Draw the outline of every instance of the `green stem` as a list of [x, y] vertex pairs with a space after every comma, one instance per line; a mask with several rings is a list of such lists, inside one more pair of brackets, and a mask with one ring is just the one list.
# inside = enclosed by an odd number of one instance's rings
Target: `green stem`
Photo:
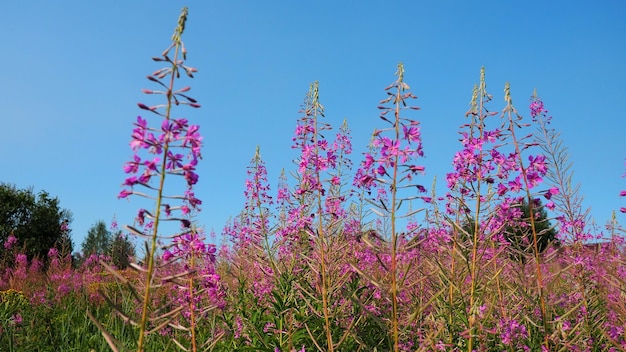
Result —
[[[192, 274], [188, 280], [188, 286], [190, 298], [189, 297], [190, 320], [190, 326], [192, 349], [193, 352], [197, 352], [196, 331], [196, 322], [194, 302], [195, 301], [194, 294], [194, 279]], [[194, 272], [195, 268], [195, 253], [192, 254], [190, 261], [190, 272]]]
[[546, 303], [545, 303], [541, 265], [541, 260], [538, 245], [538, 236], [536, 228], [533, 201], [527, 176], [526, 168], [524, 167], [519, 144], [516, 138], [514, 130], [514, 124], [512, 118], [512, 114], [514, 109], [508, 95], [508, 88], [507, 93], [508, 102], [507, 110], [509, 121], [509, 130], [511, 134], [513, 142], [518, 159], [521, 173], [523, 177], [530, 216], [529, 219], [531, 227], [533, 242], [533, 249], [536, 268], [536, 283], [539, 294], [541, 314], [545, 337], [544, 342], [546, 348], [550, 351], [550, 347], [548, 339], [549, 334], [548, 329]]
[[[334, 352], [334, 347], [330, 318], [329, 307], [328, 281], [326, 264], [325, 241], [325, 233], [323, 223], [322, 193], [318, 188], [317, 193], [317, 212], [318, 222], [317, 235], [320, 259], [321, 290], [322, 298], [323, 312], [325, 324], [325, 331], [327, 343], [327, 351]], [[319, 160], [318, 129], [318, 109], [320, 105], [318, 95], [318, 85], [315, 81], [313, 88], [313, 94], [312, 107], [314, 123], [314, 140], [316, 160]], [[320, 171], [316, 168], [315, 172], [316, 184], [320, 186], [321, 180]]]
[[[160, 167], [160, 174], [159, 185], [157, 192], [154, 220], [150, 249], [148, 256], [148, 267], [146, 272], [141, 319], [139, 326], [139, 337], [137, 347], [137, 352], [143, 352], [145, 340], [146, 325], [148, 318], [148, 311], [153, 278], [155, 269], [155, 254], [157, 249], [158, 231], [159, 227], [164, 187], [166, 174], [167, 154], [169, 150], [169, 141], [166, 137], [163, 147], [163, 157]], [[173, 89], [178, 67], [177, 66], [178, 56], [181, 43], [179, 41], [175, 43], [175, 49], [174, 58], [172, 62], [172, 71], [170, 75], [170, 81], [167, 93], [167, 102], [165, 114], [165, 120], [170, 120], [173, 96]]]
[[[390, 221], [391, 219], [391, 263], [390, 267], [391, 275], [391, 287], [392, 315], [391, 319], [392, 325], [392, 330], [393, 346], [394, 352], [399, 352], [399, 331], [397, 294], [398, 296], [397, 269], [397, 249], [396, 216], [397, 188], [398, 168], [399, 156], [397, 152], [394, 156], [393, 173], [391, 188]], [[403, 80], [403, 67], [399, 67], [399, 77], [395, 101], [395, 108], [394, 113], [395, 121], [394, 125], [395, 129], [395, 141], [400, 141], [400, 104], [402, 100]]]
[[[472, 352], [473, 348], [475, 331], [476, 310], [474, 306], [477, 286], [477, 278], [478, 244], [478, 240], [480, 228], [481, 198], [481, 193], [482, 173], [479, 172], [476, 176], [476, 184], [475, 195], [476, 203], [474, 215], [474, 226], [472, 240], [472, 256], [470, 268], [470, 273], [471, 281], [470, 285], [469, 326], [468, 352]], [[484, 135], [484, 119], [487, 117], [483, 113], [485, 98], [490, 99], [486, 89], [484, 67], [481, 71], [480, 85], [477, 92], [478, 104], [476, 109], [478, 118], [479, 139]], [[476, 122], [473, 116], [472, 129]]]

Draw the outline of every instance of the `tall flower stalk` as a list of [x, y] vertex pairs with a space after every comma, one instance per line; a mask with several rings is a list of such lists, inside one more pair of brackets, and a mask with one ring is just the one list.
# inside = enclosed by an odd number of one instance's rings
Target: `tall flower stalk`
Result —
[[532, 248], [535, 261], [537, 293], [538, 291], [541, 312], [542, 322], [546, 336], [545, 343], [546, 350], [550, 348], [549, 342], [547, 338], [549, 332], [548, 327], [548, 319], [543, 276], [542, 269], [542, 260], [540, 256], [538, 236], [534, 206], [535, 200], [531, 192], [532, 189], [540, 183], [547, 172], [547, 168], [545, 162], [545, 156], [529, 157], [530, 164], [525, 167], [522, 157], [522, 152], [521, 147], [526, 148], [534, 144], [532, 143], [525, 143], [523, 139], [519, 139], [516, 135], [516, 129], [522, 126], [521, 123], [522, 118], [517, 112], [513, 105], [510, 93], [510, 86], [508, 82], [505, 87], [505, 98], [506, 106], [503, 113], [508, 121], [508, 128], [518, 161], [518, 169], [522, 177], [528, 206], [530, 215], [529, 220], [532, 239]]
[[251, 246], [252, 253], [246, 253], [249, 255], [262, 255], [264, 251], [272, 271], [275, 270], [274, 253], [271, 245], [272, 239], [270, 238], [271, 234], [270, 222], [272, 215], [269, 207], [273, 205], [273, 199], [268, 193], [270, 189], [267, 178], [267, 171], [260, 152], [260, 147], [257, 147], [255, 154], [248, 169], [247, 173], [249, 177], [245, 182], [246, 186], [244, 193], [246, 200], [242, 217], [242, 230], [239, 238], [235, 241], [240, 246], [246, 247]]
[[[508, 83], [505, 88], [505, 100], [507, 104], [501, 115], [502, 121], [499, 128], [489, 129], [488, 121], [498, 113], [489, 111], [487, 105], [493, 98], [486, 90], [485, 73], [482, 68], [479, 84], [474, 87], [470, 109], [466, 115], [471, 120], [463, 126], [462, 139], [463, 149], [454, 156], [454, 172], [447, 174], [448, 189], [446, 209], [450, 223], [454, 228], [454, 246], [460, 246], [469, 271], [469, 283], [466, 338], [468, 351], [473, 350], [476, 337], [483, 334], [476, 329], [481, 326], [478, 320], [486, 306], [483, 301], [486, 284], [492, 283], [496, 284], [497, 300], [502, 301], [501, 271], [495, 265], [499, 255], [510, 246], [511, 229], [526, 225], [521, 209], [525, 201], [530, 209], [530, 227], [531, 245], [537, 264], [537, 271], [542, 270], [539, 262], [538, 233], [535, 227], [535, 211], [533, 207], [536, 201], [531, 192], [541, 182], [547, 171], [545, 155], [528, 156], [529, 164], [524, 166], [523, 151], [536, 145], [528, 141], [532, 134], [519, 139], [516, 135], [516, 129], [526, 127], [512, 105]], [[486, 280], [487, 268], [486, 261], [492, 261], [493, 277]], [[541, 276], [539, 273], [537, 284], [539, 296], [543, 297]], [[504, 321], [509, 321], [509, 317], [504, 316], [506, 312], [501, 306]], [[545, 304], [541, 303], [541, 311], [545, 314]], [[450, 292], [449, 304], [454, 301]], [[505, 151], [506, 146], [513, 150]]]
[[[320, 120], [324, 115], [324, 108], [319, 100], [319, 91], [318, 82], [314, 82], [310, 87], [302, 111], [304, 115], [299, 122], [294, 139], [294, 148], [301, 149], [301, 156], [298, 163], [299, 184], [296, 192], [296, 198], [300, 200], [300, 216], [302, 220], [310, 214], [314, 214], [317, 219], [307, 219], [310, 223], [301, 234], [315, 242], [319, 260], [318, 272], [321, 279], [320, 290], [322, 305], [322, 314], [324, 321], [327, 350], [331, 352], [334, 350], [334, 344], [331, 325], [331, 315], [329, 305], [329, 289], [327, 263], [327, 233], [324, 225], [323, 198], [326, 191], [322, 178], [322, 173], [334, 166], [335, 160], [334, 150], [328, 148], [328, 144], [321, 134], [325, 130], [330, 129], [330, 125], [321, 122]], [[310, 241], [306, 238], [301, 245]]]
[[[199, 211], [200, 200], [194, 194], [193, 187], [198, 181], [196, 167], [201, 155], [202, 138], [197, 125], [190, 124], [187, 118], [173, 118], [173, 107], [182, 105], [197, 108], [201, 107], [196, 100], [188, 96], [189, 86], [177, 88], [176, 83], [183, 74], [191, 78], [197, 70], [185, 64], [187, 52], [181, 37], [184, 31], [188, 12], [186, 6], [181, 12], [169, 46], [159, 57], [154, 57], [153, 61], [166, 64], [146, 78], [160, 87], [155, 90], [143, 89], [144, 94], [164, 96], [166, 102], [155, 105], [138, 104], [139, 108], [150, 113], [154, 121], [138, 116], [132, 133], [130, 146], [134, 153], [133, 158], [124, 165], [124, 172], [129, 175], [125, 180], [119, 198], [138, 196], [153, 201], [154, 208], [150, 210], [141, 207], [137, 213], [135, 226], [126, 226], [131, 233], [148, 240], [144, 266], [132, 265], [144, 275], [143, 285], [137, 289], [129, 284], [134, 296], [140, 303], [139, 318], [135, 319], [123, 312], [117, 312], [138, 327], [137, 352], [145, 349], [146, 335], [159, 330], [172, 322], [177, 312], [185, 311], [184, 306], [163, 313], [162, 309], [153, 306], [152, 297], [154, 290], [166, 283], [187, 275], [193, 275], [197, 269], [196, 257], [193, 253], [184, 273], [157, 279], [159, 271], [172, 262], [166, 258], [161, 262], [157, 262], [157, 249], [164, 222], [178, 223], [180, 227], [170, 238], [187, 250], [202, 250], [194, 243], [201, 240], [192, 225], [190, 214]], [[194, 327], [195, 321], [194, 310], [190, 309], [192, 349], [196, 350]], [[180, 178], [184, 179], [182, 195], [168, 193], [170, 188], [181, 189], [176, 180]], [[189, 288], [188, 300], [193, 303], [193, 281], [187, 281], [180, 286]], [[121, 275], [116, 274], [121, 280], [126, 281]], [[115, 343], [108, 342], [115, 350]]]
[[[386, 88], [388, 97], [380, 102], [379, 108], [382, 112], [380, 118], [391, 126], [380, 130], [375, 130], [372, 143], [372, 153], [365, 153], [365, 158], [357, 172], [355, 180], [357, 187], [367, 190], [369, 194], [368, 201], [376, 207], [375, 211], [384, 221], [388, 221], [390, 232], [387, 237], [390, 241], [390, 264], [387, 274], [389, 281], [388, 289], [391, 301], [390, 332], [393, 351], [399, 351], [400, 345], [400, 335], [398, 297], [401, 284], [398, 275], [401, 271], [399, 268], [398, 255], [401, 250], [398, 245], [399, 233], [399, 220], [408, 218], [418, 212], [409, 210], [408, 214], [400, 211], [403, 202], [422, 198], [417, 194], [426, 192], [425, 186], [414, 183], [413, 178], [424, 172], [425, 167], [414, 163], [417, 158], [423, 157], [423, 153], [420, 128], [417, 120], [404, 117], [401, 112], [408, 109], [416, 110], [420, 109], [409, 104], [409, 100], [418, 98], [410, 92], [410, 86], [404, 81], [404, 67], [402, 63], [397, 65], [396, 80]], [[402, 189], [415, 189], [418, 193], [413, 195], [404, 195]]]
[[[470, 108], [466, 115], [471, 121], [463, 126], [467, 129], [462, 134], [463, 150], [456, 153], [453, 161], [454, 171], [446, 176], [448, 188], [452, 191], [447, 194], [447, 200], [446, 209], [449, 216], [455, 216], [456, 220], [450, 220], [455, 230], [454, 245], [466, 246], [468, 236], [471, 248], [469, 258], [465, 258], [469, 271], [469, 301], [467, 350], [472, 352], [474, 340], [476, 319], [478, 308], [477, 297], [479, 266], [479, 243], [484, 238], [481, 223], [481, 216], [484, 210], [487, 199], [485, 185], [492, 169], [488, 147], [500, 134], [499, 130], [488, 131], [486, 127], [486, 119], [494, 114], [488, 111], [485, 105], [493, 98], [487, 91], [484, 68], [481, 72], [480, 83], [474, 87]], [[461, 219], [465, 221], [466, 226], [462, 226]], [[450, 292], [450, 303], [452, 303], [452, 292]], [[473, 204], [473, 217], [471, 208]], [[460, 233], [460, 238], [456, 235]]]
[[279, 188], [277, 199], [282, 214], [277, 232], [280, 244], [279, 255], [292, 260], [300, 279], [312, 275], [313, 282], [304, 283], [306, 299], [313, 298], [313, 303], [310, 308], [322, 319], [324, 343], [320, 338], [314, 336], [317, 329], [306, 327], [317, 347], [323, 350], [333, 351], [343, 342], [346, 333], [342, 336], [333, 336], [333, 332], [337, 330], [339, 309], [336, 301], [349, 273], [333, 275], [340, 264], [332, 259], [332, 255], [338, 253], [345, 244], [338, 241], [341, 230], [342, 221], [346, 216], [344, 208], [347, 196], [342, 189], [342, 177], [344, 172], [350, 169], [351, 163], [348, 157], [352, 150], [347, 124], [344, 124], [336, 135], [335, 141], [329, 142], [324, 135], [331, 130], [330, 124], [323, 122], [324, 108], [320, 102], [318, 82], [314, 82], [310, 87], [301, 110], [302, 116], [298, 121], [291, 148], [300, 150], [300, 155], [295, 161], [297, 168], [295, 190], [289, 195], [284, 183]]
[[580, 184], [575, 184], [573, 178], [572, 163], [570, 162], [567, 148], [560, 139], [560, 133], [550, 126], [552, 118], [545, 107], [544, 103], [535, 91], [531, 97], [529, 106], [532, 119], [536, 122], [538, 131], [535, 138], [536, 143], [540, 145], [548, 160], [550, 167], [546, 175], [547, 180], [551, 186], [551, 191], [544, 196], [549, 200], [546, 207], [560, 214], [558, 219], [561, 224], [560, 240], [566, 243], [579, 243], [592, 238], [587, 232], [590, 209], [584, 209], [582, 204], [583, 198], [579, 192]]

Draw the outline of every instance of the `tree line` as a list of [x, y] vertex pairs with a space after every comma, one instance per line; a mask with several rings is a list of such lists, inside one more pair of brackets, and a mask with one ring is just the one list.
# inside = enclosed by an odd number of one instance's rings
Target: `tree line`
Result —
[[[57, 248], [59, 252], [71, 255], [74, 263], [78, 265], [92, 254], [109, 256], [115, 265], [122, 269], [129, 265], [129, 257], [135, 256], [135, 246], [121, 231], [111, 232], [103, 221], [99, 220], [90, 228], [81, 247], [81, 253], [74, 253], [74, 244], [71, 237], [71, 223], [73, 219], [71, 211], [61, 207], [59, 197], [53, 197], [47, 191], [34, 192], [33, 188], [19, 189], [14, 185], [6, 183], [0, 183], [0, 244], [0, 258], [4, 257], [9, 248], [17, 248], [30, 259], [37, 258], [46, 263], [48, 251], [52, 248]], [[12, 235], [16, 241], [9, 246], [7, 241]]]
[[[26, 189], [19, 189], [10, 184], [0, 183], [0, 243], [6, 243], [11, 234], [17, 239], [16, 246], [31, 259], [38, 258], [45, 262], [49, 250], [53, 248], [70, 253], [74, 251], [70, 225], [73, 219], [70, 210], [61, 208], [59, 199], [44, 191], [35, 194], [32, 188]], [[81, 252], [72, 254], [73, 261], [77, 266], [92, 255], [105, 255], [111, 258], [113, 264], [122, 269], [129, 265], [129, 258], [134, 257], [136, 253], [135, 246], [120, 230], [110, 230], [104, 221], [98, 220], [90, 228], [81, 246]], [[520, 206], [522, 213], [521, 226], [504, 228], [506, 240], [511, 244], [513, 255], [524, 261], [524, 253], [528, 253], [533, 240], [530, 228], [530, 207], [524, 201]], [[539, 201], [533, 207], [535, 214], [535, 227], [538, 238], [538, 248], [541, 253], [551, 244], [558, 245], [556, 231], [550, 222], [547, 213]], [[463, 227], [463, 232], [469, 235], [473, 235], [475, 219], [468, 218]], [[5, 246], [0, 246], [0, 258], [6, 250]]]

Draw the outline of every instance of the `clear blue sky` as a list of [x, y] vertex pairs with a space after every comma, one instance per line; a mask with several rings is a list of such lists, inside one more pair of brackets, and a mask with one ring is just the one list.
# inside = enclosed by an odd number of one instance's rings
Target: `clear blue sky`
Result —
[[337, 127], [347, 118], [354, 140], [356, 162], [366, 145], [372, 130], [379, 125], [377, 103], [385, 97], [383, 88], [392, 81], [397, 62], [404, 62], [407, 80], [423, 109], [415, 117], [421, 119], [428, 177], [442, 177], [450, 170], [452, 157], [459, 146], [457, 134], [482, 65], [486, 67], [488, 88], [495, 97], [492, 109], [501, 110], [503, 85], [510, 81], [514, 102], [523, 113], [535, 87], [554, 117], [553, 123], [568, 146], [577, 181], [598, 223], [605, 224], [612, 211], [626, 204], [617, 194], [626, 187], [624, 160], [626, 156], [626, 119], [623, 104], [626, 94], [626, 4], [621, 1], [585, 2], [565, 1], [205, 1], [1, 1], [0, 6], [0, 67], [4, 68], [0, 81], [0, 181], [49, 192], [74, 213], [73, 234], [77, 250], [90, 226], [100, 218], [108, 223], [115, 214], [121, 224], [131, 222], [137, 208], [146, 204], [139, 199], [117, 200], [124, 176], [122, 165], [133, 155], [128, 146], [133, 121], [141, 112], [135, 104], [146, 99], [139, 90], [151, 87], [144, 77], [158, 67], [150, 59], [166, 48], [182, 6], [189, 6], [189, 21], [183, 38], [189, 51], [188, 63], [200, 69], [189, 93], [203, 104], [203, 109], [180, 112], [200, 124], [205, 140], [197, 193], [204, 202], [200, 223], [219, 233], [228, 218], [241, 210], [246, 167], [259, 144], [275, 191], [280, 169], [293, 170], [291, 140], [300, 106], [311, 82], [320, 81], [320, 98], [326, 109], [327, 121]]

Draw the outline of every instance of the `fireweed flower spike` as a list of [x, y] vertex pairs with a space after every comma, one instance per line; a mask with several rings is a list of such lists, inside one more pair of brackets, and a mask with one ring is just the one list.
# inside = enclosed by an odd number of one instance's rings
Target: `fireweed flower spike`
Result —
[[238, 261], [237, 270], [232, 274], [240, 280], [240, 285], [249, 285], [245, 290], [251, 290], [253, 294], [259, 301], [260, 305], [266, 304], [274, 287], [274, 273], [278, 272], [276, 268], [275, 255], [271, 239], [273, 230], [270, 225], [271, 221], [274, 217], [270, 210], [273, 200], [269, 194], [270, 188], [267, 178], [267, 171], [261, 156], [259, 147], [257, 147], [256, 152], [248, 167], [244, 193], [245, 198], [244, 209], [236, 219], [232, 220], [231, 224], [224, 229], [224, 233], [232, 242], [232, 254], [233, 261]]
[[[545, 331], [549, 331], [548, 318], [546, 304], [546, 293], [544, 287], [544, 281], [542, 269], [542, 259], [540, 256], [538, 234], [535, 218], [535, 199], [532, 190], [542, 182], [548, 171], [546, 163], [546, 158], [544, 155], [528, 156], [529, 163], [525, 167], [522, 156], [522, 150], [536, 145], [535, 143], [527, 143], [525, 140], [533, 136], [532, 134], [521, 139], [516, 136], [516, 130], [525, 125], [521, 122], [523, 118], [517, 112], [512, 102], [509, 83], [505, 84], [505, 98], [506, 106], [503, 112], [503, 117], [508, 117], [508, 130], [510, 134], [511, 141], [515, 149], [518, 161], [517, 165], [519, 176], [515, 179], [521, 179], [524, 185], [525, 195], [531, 216], [529, 217], [530, 231], [532, 238], [531, 248], [534, 254], [536, 273], [536, 281], [540, 307], [541, 311], [541, 322]], [[533, 118], [543, 111], [543, 104], [535, 101], [530, 105], [531, 115]], [[552, 195], [558, 194], [558, 189], [552, 188], [548, 192]], [[544, 341], [544, 347], [549, 350], [550, 344], [547, 338]]]
[[[397, 67], [396, 75], [397, 79], [385, 89], [388, 95], [386, 99], [382, 100], [378, 108], [382, 111], [380, 118], [390, 126], [374, 132], [371, 144], [371, 152], [365, 154], [365, 159], [357, 170], [354, 183], [357, 187], [366, 190], [370, 197], [369, 201], [376, 207], [378, 215], [388, 220], [390, 225], [390, 246], [389, 291], [391, 295], [391, 326], [390, 333], [394, 351], [399, 351], [400, 345], [400, 332], [398, 306], [401, 282], [398, 277], [398, 273], [402, 271], [399, 267], [398, 256], [401, 252], [398, 246], [398, 236], [397, 219], [409, 217], [418, 211], [411, 211], [407, 214], [399, 214], [400, 205], [405, 201], [419, 198], [424, 199], [422, 195], [404, 195], [399, 192], [400, 189], [413, 189], [418, 194], [426, 193], [426, 188], [419, 184], [414, 183], [413, 177], [424, 173], [424, 166], [415, 163], [417, 159], [424, 156], [419, 126], [419, 122], [400, 115], [405, 110], [419, 110], [419, 108], [409, 104], [409, 99], [418, 99], [409, 91], [410, 87], [404, 80], [404, 68], [401, 62]], [[377, 192], [372, 196], [375, 187]]]
[[544, 103], [538, 96], [536, 90], [531, 97], [529, 106], [531, 117], [536, 124], [538, 132], [535, 136], [535, 143], [541, 146], [542, 151], [546, 157], [545, 162], [549, 167], [545, 175], [547, 182], [551, 187], [542, 194], [549, 202], [544, 206], [560, 215], [556, 218], [560, 222], [559, 239], [562, 243], [581, 242], [592, 238], [587, 228], [589, 221], [589, 209], [584, 209], [582, 203], [583, 198], [579, 193], [580, 185], [575, 183], [573, 179], [572, 164], [569, 160], [568, 150], [560, 139], [560, 134], [553, 128], [549, 127], [552, 118], [545, 107]]
[[242, 237], [238, 241], [241, 246], [246, 247], [249, 240], [253, 245], [265, 249], [271, 261], [273, 255], [270, 246], [269, 233], [270, 235], [270, 220], [272, 217], [269, 207], [273, 204], [273, 199], [268, 193], [270, 189], [267, 178], [267, 171], [261, 156], [259, 147], [257, 147], [255, 154], [247, 171], [249, 178], [245, 181], [246, 188], [244, 192], [246, 199], [243, 216], [244, 220], [244, 227], [247, 231], [242, 231]]
[[330, 351], [338, 348], [341, 341], [335, 342], [333, 325], [340, 320], [343, 313], [333, 311], [346, 278], [332, 275], [340, 264], [331, 256], [340, 252], [345, 245], [339, 241], [342, 223], [345, 213], [343, 207], [349, 195], [341, 189], [343, 173], [352, 166], [348, 157], [352, 150], [347, 123], [342, 126], [331, 143], [326, 137], [331, 129], [330, 125], [321, 121], [325, 116], [323, 107], [319, 99], [318, 82], [314, 82], [310, 87], [300, 111], [302, 117], [298, 120], [294, 135], [292, 148], [298, 150], [301, 154], [294, 162], [298, 173], [293, 173], [296, 184], [291, 193], [282, 175], [276, 199], [279, 215], [276, 233], [279, 262], [286, 262], [288, 267], [285, 271], [304, 273], [316, 273], [313, 286], [308, 282], [306, 295], [315, 299], [317, 307], [313, 308], [314, 314], [323, 318], [323, 334], [316, 343], [320, 349]]
[[[454, 244], [468, 249], [467, 254], [461, 259], [467, 261], [470, 269], [469, 304], [470, 308], [468, 317], [470, 336], [468, 342], [470, 346], [475, 342], [471, 336], [477, 333], [476, 314], [480, 298], [477, 294], [486, 283], [481, 272], [486, 269], [480, 263], [482, 257], [496, 255], [500, 249], [506, 249], [510, 244], [503, 229], [522, 226], [520, 207], [526, 198], [531, 208], [535, 201], [530, 192], [540, 184], [547, 171], [546, 159], [544, 155], [531, 155], [522, 158], [522, 152], [535, 145], [526, 141], [530, 136], [520, 139], [516, 139], [516, 129], [527, 126], [521, 122], [521, 118], [514, 109], [511, 101], [508, 83], [505, 88], [505, 100], [507, 104], [501, 116], [502, 120], [500, 127], [491, 130], [488, 123], [496, 113], [489, 111], [486, 106], [493, 98], [486, 90], [484, 69], [482, 69], [480, 84], [475, 86], [471, 102], [471, 107], [466, 115], [470, 120], [461, 133], [463, 149], [456, 153], [453, 161], [454, 171], [446, 175], [449, 191], [447, 195], [446, 214], [450, 223], [455, 224], [453, 234]], [[559, 193], [557, 189], [550, 189], [547, 194], [547, 198]], [[500, 288], [499, 278], [495, 278], [495, 285]], [[534, 111], [539, 111], [541, 106], [537, 105]], [[529, 160], [526, 167], [524, 159]]]
[[301, 156], [296, 162], [298, 169], [297, 180], [298, 184], [294, 193], [294, 200], [298, 203], [289, 212], [289, 220], [290, 226], [295, 232], [291, 234], [296, 241], [291, 240], [297, 252], [311, 252], [305, 257], [309, 266], [318, 271], [320, 280], [315, 294], [321, 302], [321, 311], [315, 312], [324, 318], [324, 327], [326, 350], [333, 352], [335, 345], [332, 334], [330, 306], [330, 299], [333, 293], [328, 291], [332, 285], [329, 279], [328, 261], [329, 235], [330, 229], [326, 221], [327, 215], [324, 211], [323, 204], [327, 196], [327, 190], [325, 186], [324, 177], [329, 171], [336, 168], [336, 151], [333, 146], [328, 144], [323, 135], [324, 131], [332, 129], [330, 125], [321, 121], [324, 116], [324, 108], [319, 99], [318, 83], [316, 80], [310, 87], [301, 111], [303, 115], [298, 122], [293, 140], [292, 148], [300, 150]]
[[[158, 85], [160, 90], [143, 90], [144, 94], [164, 96], [166, 103], [154, 105], [138, 104], [139, 108], [149, 113], [149, 117], [138, 116], [132, 130], [130, 146], [135, 155], [122, 168], [127, 175], [118, 198], [139, 196], [153, 200], [155, 204], [153, 210], [139, 209], [136, 219], [141, 228], [127, 226], [131, 233], [148, 239], [145, 268], [137, 267], [146, 278], [140, 288], [131, 288], [135, 297], [141, 296], [135, 291], [143, 290], [139, 303], [140, 316], [136, 319], [125, 312], [119, 312], [139, 327], [137, 351], [144, 351], [145, 335], [161, 329], [148, 330], [149, 327], [162, 326], [173, 321], [177, 314], [155, 315], [151, 306], [151, 294], [157, 283], [159, 275], [165, 275], [168, 265], [180, 261], [184, 262], [183, 273], [169, 279], [163, 278], [165, 283], [170, 283], [187, 293], [177, 297], [182, 305], [181, 310], [189, 326], [191, 350], [197, 350], [195, 331], [198, 307], [197, 294], [194, 290], [199, 288], [217, 301], [216, 294], [218, 279], [213, 269], [215, 247], [208, 248], [203, 242], [204, 238], [199, 231], [192, 226], [190, 215], [200, 210], [201, 200], [196, 198], [193, 188], [199, 178], [196, 172], [197, 163], [201, 156], [202, 137], [198, 126], [190, 123], [186, 118], [173, 118], [172, 107], [177, 106], [201, 107], [196, 100], [188, 96], [189, 87], [174, 88], [183, 71], [190, 79], [197, 70], [185, 65], [186, 51], [181, 39], [187, 16], [187, 8], [183, 8], [173, 35], [171, 45], [159, 56], [152, 60], [167, 65], [147, 77], [149, 81]], [[160, 264], [157, 260], [156, 252], [163, 221], [174, 221], [180, 223], [180, 228], [174, 236], [174, 242], [166, 248]], [[175, 182], [179, 176], [185, 189], [183, 195], [167, 195], [164, 181], [168, 178], [168, 185]], [[112, 349], [118, 344], [103, 331]], [[200, 280], [200, 286], [196, 286], [195, 278]]]

